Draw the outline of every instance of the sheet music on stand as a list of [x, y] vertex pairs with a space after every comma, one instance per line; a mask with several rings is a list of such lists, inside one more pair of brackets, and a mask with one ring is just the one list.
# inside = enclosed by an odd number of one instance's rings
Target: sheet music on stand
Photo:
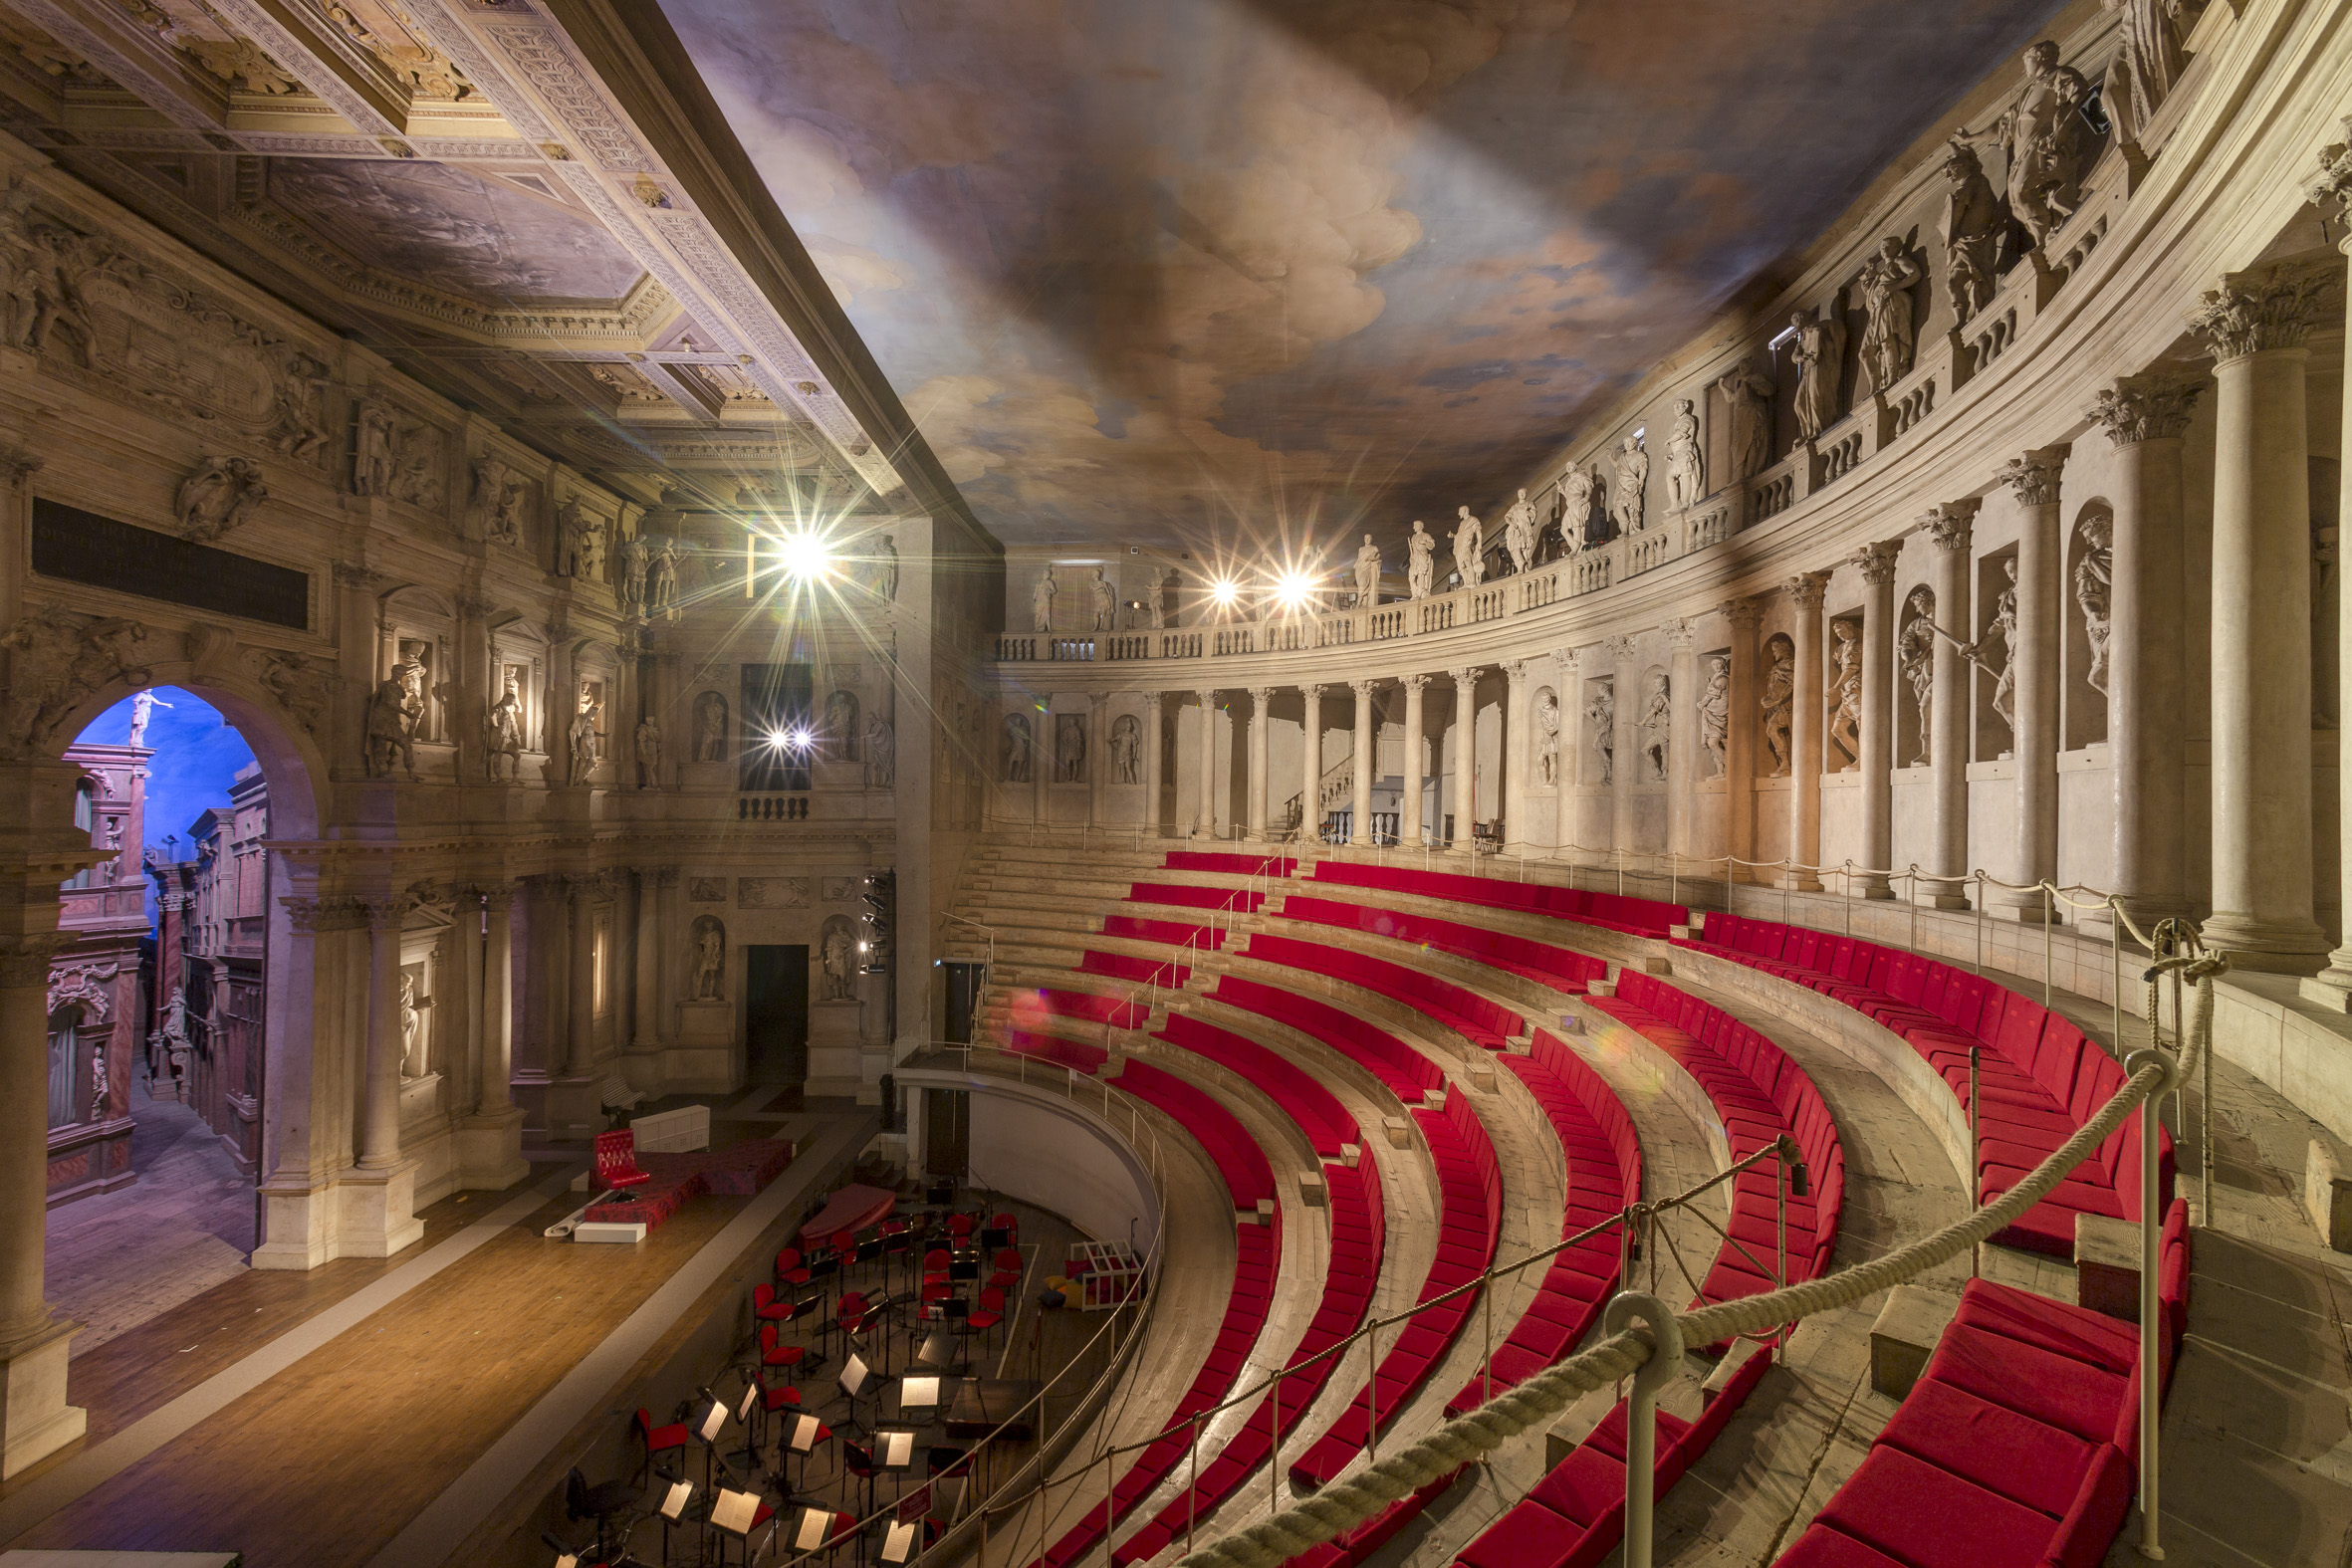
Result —
[[659, 1506], [658, 1513], [663, 1519], [674, 1522], [679, 1519], [693, 1489], [691, 1482], [680, 1480], [669, 1485]]
[[789, 1440], [789, 1446], [794, 1452], [805, 1455], [812, 1452], [818, 1439], [821, 1425], [817, 1417], [810, 1415], [803, 1415], [798, 1418]]
[[892, 1524], [887, 1531], [881, 1552], [881, 1561], [888, 1565], [905, 1564], [912, 1552], [918, 1532], [918, 1524], [914, 1521], [900, 1521]]
[[747, 1386], [736, 1414], [737, 1423], [747, 1423], [759, 1396], [760, 1390], [758, 1385], [755, 1383]]
[[847, 1358], [838, 1376], [838, 1384], [844, 1395], [854, 1400], [861, 1392], [869, 1370], [861, 1355], [852, 1353]]
[[558, 1555], [555, 1564], [555, 1568], [578, 1568], [579, 1561], [577, 1555], [569, 1552]]
[[715, 1401], [697, 1430], [704, 1442], [714, 1442], [722, 1431], [728, 1416], [727, 1407]]
[[940, 1402], [941, 1379], [936, 1375], [908, 1376], [902, 1380], [899, 1402], [901, 1410], [926, 1407], [936, 1409]]
[[910, 1465], [915, 1435], [912, 1431], [894, 1431], [882, 1435], [882, 1462], [885, 1467], [902, 1468]]
[[711, 1522], [720, 1529], [739, 1535], [748, 1534], [756, 1520], [759, 1499], [756, 1494], [721, 1487], [711, 1510]]
[[823, 1546], [833, 1524], [833, 1516], [827, 1509], [805, 1508], [794, 1538], [794, 1550], [804, 1552], [815, 1550]]

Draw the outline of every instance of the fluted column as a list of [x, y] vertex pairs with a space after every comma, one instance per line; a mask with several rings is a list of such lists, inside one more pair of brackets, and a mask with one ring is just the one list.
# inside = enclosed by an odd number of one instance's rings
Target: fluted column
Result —
[[2026, 886], [1994, 890], [1990, 903], [2020, 920], [2040, 920], [2044, 897], [2030, 885], [2057, 875], [2057, 755], [2062, 559], [2060, 552], [2060, 477], [2068, 446], [2060, 443], [2011, 460], [1996, 477], [2009, 488], [2019, 509], [2015, 593], [2015, 626], [2010, 647], [2015, 817], [2006, 880]]
[[[1676, 619], [1664, 628], [1669, 651], [1669, 699], [1670, 703], [1667, 849], [1675, 856], [1689, 856], [1694, 848], [1693, 822], [1694, 786], [1701, 765], [1698, 732], [1698, 706], [1702, 688], [1696, 674], [1695, 629], [1688, 619]], [[1680, 876], [1694, 875], [1694, 867], [1678, 866]]]
[[1612, 730], [1612, 806], [1611, 845], [1623, 864], [1640, 848], [1632, 787], [1640, 775], [1638, 718], [1644, 695], [1635, 662], [1639, 643], [1631, 636], [1619, 636], [1604, 644], [1614, 699]]
[[1892, 838], [1894, 739], [1893, 645], [1895, 612], [1893, 585], [1900, 541], [1866, 545], [1853, 559], [1866, 586], [1861, 637], [1862, 681], [1859, 761], [1862, 800], [1862, 856], [1867, 871], [1857, 881], [1857, 890], [1866, 898], [1881, 899], [1892, 897], [1890, 879], [1882, 873], [1892, 865]]
[[1089, 698], [1088, 729], [1085, 758], [1088, 788], [1088, 821], [1090, 826], [1099, 827], [1107, 824], [1106, 791], [1109, 771], [1106, 767], [1109, 693], [1097, 693]]
[[1472, 839], [1476, 818], [1476, 788], [1477, 753], [1475, 733], [1477, 666], [1448, 671], [1454, 684], [1456, 703], [1456, 776], [1454, 789], [1456, 842], [1466, 844]]
[[1373, 696], [1376, 683], [1368, 679], [1349, 683], [1354, 700], [1353, 763], [1352, 767], [1350, 843], [1369, 846], [1373, 841], [1371, 826], [1371, 789], [1376, 751], [1377, 719]]
[[1321, 702], [1323, 689], [1320, 685], [1310, 684], [1301, 688], [1303, 743], [1302, 756], [1299, 836], [1302, 840], [1319, 838], [1321, 827], [1320, 787], [1322, 739]]
[[1162, 737], [1163, 695], [1154, 691], [1143, 693], [1143, 799], [1141, 819], [1147, 836], [1161, 836], [1161, 813], [1164, 788], [1164, 762]]
[[1579, 653], [1571, 649], [1554, 651], [1550, 657], [1557, 672], [1560, 719], [1559, 754], [1555, 770], [1555, 852], [1567, 851], [1572, 863], [1578, 832], [1577, 790], [1585, 731], [1582, 715], [1583, 691]]
[[1269, 687], [1249, 688], [1250, 709], [1248, 722], [1247, 834], [1252, 842], [1263, 843], [1268, 837], [1269, 748], [1271, 722], [1270, 707], [1272, 691]]
[[1429, 678], [1426, 674], [1410, 674], [1400, 678], [1404, 693], [1403, 754], [1400, 773], [1402, 785], [1399, 813], [1399, 836], [1401, 845], [1418, 848], [1422, 845], [1424, 826], [1424, 694]]
[[2286, 971], [2314, 969], [2329, 949], [2314, 917], [2309, 625], [2310, 560], [2305, 340], [2323, 272], [2275, 268], [2226, 278], [2191, 324], [2212, 343], [2217, 387], [2212, 582], [2212, 906], [2204, 930], [2209, 945], [2226, 950], [2239, 967]]
[[1786, 585], [1793, 607], [1793, 697], [1791, 708], [1790, 817], [1787, 856], [1797, 867], [1786, 874], [1789, 888], [1812, 892], [1821, 886], [1813, 869], [1819, 864], [1820, 779], [1824, 765], [1825, 695], [1822, 672], [1822, 609], [1828, 574], [1814, 571], [1789, 579]]
[[1216, 837], [1216, 805], [1219, 792], [1216, 761], [1215, 690], [1202, 690], [1196, 694], [1200, 713], [1200, 735], [1198, 828], [1203, 839]]
[[1528, 661], [1512, 660], [1502, 666], [1507, 681], [1502, 758], [1503, 775], [1500, 803], [1505, 842], [1513, 852], [1524, 852], [1528, 842], [1528, 775], [1529, 760], [1527, 741], [1529, 728]]
[[[2337, 596], [2337, 690], [2339, 941], [2321, 975], [2301, 982], [2301, 996], [2333, 1010], [2352, 1012], [2352, 592], [2344, 592], [2340, 578]], [[2333, 147], [2322, 154], [2322, 171], [2308, 190], [2313, 202], [2339, 222], [2339, 249], [2352, 256], [2352, 153]], [[2171, 442], [2163, 453], [2151, 450], [2155, 441], [2142, 439], [2143, 460], [2137, 477], [2142, 512], [2153, 520], [2157, 494], [2168, 474], [2174, 486], [2168, 497], [2177, 531], [2179, 442]], [[2151, 841], [2163, 826], [2152, 817], [2165, 803], [2156, 799], [2143, 806], [2138, 818], [2142, 880], [2151, 884], [2170, 867], [2158, 862]], [[2346, 549], [2341, 529], [2352, 520], [2352, 463], [2339, 462], [2339, 574]], [[2339, 397], [2341, 428], [2338, 457], [2352, 460], [2352, 396]], [[2111, 645], [2113, 663], [2124, 647], [2119, 619]], [[2121, 509], [2119, 501], [2116, 565], [2121, 569]], [[2127, 898], [2146, 897], [2153, 906], [2159, 896], [2152, 891], [2127, 893]], [[2119, 865], [2124, 817], [2119, 807], [2117, 818]], [[2152, 556], [2160, 547], [2151, 527], [2148, 549]], [[2352, 321], [2352, 289], [2346, 292], [2347, 319]], [[2110, 725], [2113, 731], [2115, 704], [2111, 676]], [[2158, 701], [2152, 688], [2148, 703]], [[2150, 771], [2163, 764], [2159, 756]]]
[[593, 943], [593, 880], [573, 879], [569, 903], [569, 1020], [566, 1071], [577, 1077], [589, 1072], [593, 1057], [593, 1039], [595, 959]]
[[513, 1006], [512, 1001], [512, 887], [503, 885], [484, 890], [485, 933], [482, 945], [482, 980], [477, 992], [481, 1037], [477, 1110], [484, 1116], [503, 1112], [511, 1103]]
[[[1967, 771], [1972, 749], [1973, 706], [1971, 665], [1954, 641], [1941, 636], [1935, 640], [1928, 725], [1932, 827], [1928, 868], [1939, 880], [1928, 884], [1922, 900], [1941, 910], [1969, 907], [1966, 878], [1969, 868], [1969, 791]], [[1974, 499], [1935, 507], [1921, 521], [1935, 547], [1933, 587], [1936, 624], [1965, 642], [1972, 624], [1972, 525], [1982, 503]]]
[[[1725, 601], [1719, 608], [1730, 629], [1730, 662], [1725, 755], [1726, 842], [1730, 855], [1746, 861], [1756, 859], [1755, 753], [1759, 707], [1758, 634], [1763, 616], [1763, 604], [1752, 596]], [[1738, 870], [1739, 878], [1750, 878], [1753, 872], [1744, 867]]]
[[405, 900], [387, 898], [370, 906], [368, 923], [369, 947], [369, 992], [363, 1067], [360, 1133], [356, 1164], [363, 1170], [384, 1170], [399, 1163], [399, 1092], [402, 1039], [399, 1012], [399, 966], [401, 933], [408, 907]]

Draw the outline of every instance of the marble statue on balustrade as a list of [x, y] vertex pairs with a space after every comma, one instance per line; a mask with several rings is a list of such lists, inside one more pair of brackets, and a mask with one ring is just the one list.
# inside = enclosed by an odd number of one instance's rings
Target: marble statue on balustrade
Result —
[[717, 763], [726, 761], [729, 710], [726, 699], [717, 691], [706, 691], [697, 698], [694, 706], [695, 728], [694, 760], [698, 763]]
[[1847, 754], [1847, 764], [1833, 771], [1841, 773], [1859, 768], [1862, 677], [1859, 624], [1849, 619], [1832, 620], [1829, 626], [1834, 642], [1830, 687], [1831, 715], [1827, 730], [1828, 740]]
[[1833, 310], [1799, 310], [1791, 314], [1789, 355], [1798, 373], [1793, 408], [1801, 439], [1810, 442], [1837, 418], [1837, 384], [1843, 349], [1843, 331]]
[[1375, 608], [1379, 601], [1379, 586], [1382, 569], [1381, 554], [1371, 535], [1366, 534], [1354, 560], [1355, 605], [1359, 608]]
[[1592, 732], [1591, 742], [1598, 764], [1599, 773], [1598, 784], [1603, 786], [1613, 784], [1614, 751], [1614, 705], [1613, 682], [1605, 679], [1594, 682], [1583, 714]]
[[1998, 640], [2003, 651], [2002, 664], [1998, 673], [1991, 705], [2004, 726], [2014, 735], [2014, 688], [2017, 640], [2016, 557], [2010, 554], [2002, 562], [2006, 585], [1997, 597], [1984, 636], [1962, 650], [1964, 655], [1981, 666], [1987, 646]]
[[656, 543], [652, 555], [645, 612], [647, 616], [673, 620], [677, 618], [677, 569], [681, 549], [675, 541], [664, 539]]
[[1764, 714], [1763, 725], [1764, 741], [1773, 761], [1767, 778], [1786, 778], [1791, 772], [1792, 746], [1791, 733], [1794, 689], [1794, 645], [1785, 634], [1775, 634], [1766, 644], [1767, 669], [1760, 704]]
[[1642, 755], [1649, 768], [1649, 783], [1665, 783], [1669, 776], [1672, 712], [1670, 680], [1665, 672], [1654, 672], [1650, 677], [1644, 707], [1638, 723], [1643, 735]]
[[1141, 723], [1135, 715], [1122, 715], [1113, 722], [1108, 737], [1108, 745], [1112, 763], [1114, 781], [1119, 784], [1132, 785], [1140, 783], [1140, 751]]
[[511, 670], [506, 677], [500, 696], [491, 703], [485, 714], [485, 777], [490, 782], [515, 782], [519, 779], [520, 756], [523, 748], [522, 725], [522, 705], [516, 679]]
[[1990, 304], [1998, 283], [1999, 254], [2007, 218], [1974, 148], [1955, 138], [1942, 169], [1948, 183], [1944, 227], [1946, 249], [1944, 287], [1957, 327], [1964, 327]]
[[1458, 508], [1458, 521], [1453, 540], [1454, 559], [1463, 586], [1476, 588], [1483, 580], [1485, 572], [1483, 527], [1481, 520], [1471, 514], [1466, 505]]
[[619, 600], [624, 611], [643, 613], [652, 547], [642, 536], [630, 538], [619, 551], [621, 570], [619, 586]]
[[864, 751], [864, 786], [870, 789], [889, 789], [894, 787], [895, 772], [895, 736], [893, 726], [879, 714], [869, 712], [866, 719], [863, 741]]
[[2079, 181], [2104, 140], [2085, 114], [2089, 84], [2074, 69], [2061, 66], [2057, 44], [2043, 39], [2029, 46], [2022, 58], [2024, 81], [2006, 107], [1984, 130], [1957, 132], [1954, 141], [1973, 145], [1991, 142], [2003, 152], [2008, 213], [2026, 232], [2037, 250], [2080, 204]]
[[1525, 573], [1533, 562], [1538, 530], [1535, 507], [1529, 499], [1526, 489], [1520, 488], [1514, 505], [1506, 512], [1504, 523], [1505, 544], [1515, 573]]
[[1115, 590], [1106, 575], [1106, 567], [1096, 566], [1089, 586], [1093, 609], [1093, 631], [1108, 632], [1115, 629], [1116, 600]]
[[714, 915], [703, 915], [693, 922], [690, 938], [693, 958], [693, 1002], [723, 1002], [726, 965], [726, 932], [722, 921]]
[[2186, 24], [2193, 20], [2197, 9], [2186, 0], [2101, 0], [2102, 8], [2118, 12], [2117, 50], [2105, 76], [2100, 101], [2120, 139], [2137, 143], [2186, 66], [2183, 47]]
[[1053, 565], [1048, 564], [1033, 585], [1032, 598], [1033, 631], [1044, 636], [1053, 632], [1054, 602], [1057, 590]]
[[1434, 561], [1435, 538], [1426, 531], [1421, 520], [1414, 520], [1409, 543], [1408, 589], [1410, 598], [1416, 600], [1429, 598], [1434, 586]]
[[1727, 756], [1730, 694], [1730, 661], [1727, 655], [1711, 654], [1708, 658], [1708, 673], [1698, 706], [1701, 742], [1710, 762], [1708, 777], [1723, 777], [1727, 772]]
[[1149, 575], [1145, 592], [1145, 602], [1151, 628], [1155, 630], [1165, 629], [1167, 622], [1167, 574], [1154, 567]]
[[1911, 368], [1915, 352], [1914, 288], [1924, 275], [1899, 236], [1884, 237], [1878, 251], [1862, 269], [1857, 282], [1864, 309], [1864, 325], [1859, 349], [1860, 366], [1859, 395], [1883, 394]]
[[1650, 461], [1643, 436], [1636, 434], [1624, 438], [1613, 459], [1614, 497], [1611, 514], [1617, 536], [1625, 536], [1640, 532], [1645, 526], [1646, 490], [1650, 469]]
[[1933, 591], [1924, 585], [1915, 588], [1907, 598], [1908, 613], [1896, 642], [1896, 663], [1912, 694], [1918, 718], [1919, 753], [1911, 766], [1929, 766], [1932, 762], [1935, 629], [1935, 599]]
[[1000, 776], [1007, 784], [1026, 784], [1031, 782], [1031, 726], [1026, 714], [1006, 714], [1001, 726], [1000, 747]]
[[2081, 615], [2088, 654], [2084, 679], [2091, 688], [2104, 696], [2108, 690], [2112, 579], [2112, 518], [2104, 512], [2091, 512], [2076, 525], [2080, 548], [2073, 573], [2073, 592]]
[[1683, 511], [1696, 506], [1705, 494], [1705, 459], [1702, 445], [1700, 423], [1693, 399], [1680, 399], [1677, 403], [1668, 439], [1666, 477], [1672, 510]]
[[1083, 783], [1085, 778], [1087, 744], [1083, 717], [1075, 715], [1062, 715], [1058, 718], [1055, 735], [1056, 783]]
[[1559, 704], [1553, 693], [1547, 688], [1538, 693], [1533, 709], [1535, 725], [1535, 769], [1536, 783], [1544, 787], [1557, 785], [1560, 718]]
[[649, 714], [640, 719], [634, 735], [634, 752], [639, 788], [654, 789], [660, 786], [663, 742], [659, 722], [655, 716]]
[[1593, 475], [1580, 464], [1571, 463], [1563, 472], [1559, 482], [1562, 509], [1560, 523], [1563, 546], [1571, 556], [1587, 546], [1592, 508]]
[[1773, 382], [1751, 363], [1741, 359], [1713, 383], [1725, 403], [1731, 483], [1742, 483], [1771, 464]]

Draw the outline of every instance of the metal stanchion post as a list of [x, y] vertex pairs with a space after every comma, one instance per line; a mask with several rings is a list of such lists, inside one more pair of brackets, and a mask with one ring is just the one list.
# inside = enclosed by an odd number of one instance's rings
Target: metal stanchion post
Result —
[[1192, 1419], [1192, 1433], [1190, 1449], [1190, 1478], [1187, 1495], [1188, 1504], [1186, 1530], [1186, 1552], [1189, 1556], [1193, 1549], [1198, 1503], [1200, 1417], [1197, 1413]]
[[2045, 879], [2041, 885], [2043, 898], [2044, 964], [2044, 1010], [2050, 1008], [2053, 991], [2053, 945], [2052, 926], [2054, 918], [2053, 890]]
[[[1981, 1047], [1971, 1045], [1969, 1052], [1969, 1127], [1970, 1167], [1966, 1177], [1968, 1205], [1972, 1211], [1977, 1207], [1979, 1187], [1981, 1120]], [[1980, 1243], [1972, 1247], [1972, 1277], [1982, 1276], [1982, 1247]]]
[[2164, 1094], [2178, 1088], [2179, 1060], [2152, 1048], [2131, 1053], [2126, 1060], [2127, 1073], [2154, 1063], [2164, 1069], [2164, 1077], [2149, 1093], [2139, 1108], [2141, 1139], [2142, 1266], [2139, 1284], [2139, 1437], [2141, 1529], [2140, 1554], [2150, 1561], [2162, 1560], [2165, 1554], [2159, 1541], [2160, 1492], [2161, 1348], [2159, 1286], [2161, 1235], [2164, 1219], [2164, 1195], [2160, 1192], [2159, 1142], [2161, 1134], [2160, 1102]]
[[1623, 1332], [1636, 1317], [1647, 1323], [1652, 1335], [1652, 1354], [1633, 1374], [1626, 1432], [1626, 1470], [1624, 1568], [1652, 1568], [1656, 1479], [1656, 1403], [1659, 1390], [1675, 1376], [1684, 1356], [1679, 1327], [1671, 1310], [1654, 1296], [1623, 1291], [1610, 1301], [1604, 1316], [1604, 1334]]

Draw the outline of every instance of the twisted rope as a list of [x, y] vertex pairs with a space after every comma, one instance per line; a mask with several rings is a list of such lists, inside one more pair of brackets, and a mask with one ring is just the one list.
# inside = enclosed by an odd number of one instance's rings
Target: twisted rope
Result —
[[[1181, 1559], [1176, 1568], [1273, 1568], [1376, 1515], [1386, 1507], [1561, 1413], [1580, 1396], [1630, 1375], [1653, 1351], [1647, 1331], [1634, 1329], [1609, 1337], [1356, 1473], [1242, 1530], [1200, 1547]], [[1903, 1247], [1838, 1272], [1761, 1294], [1707, 1306], [1676, 1318], [1685, 1345], [1705, 1345], [1768, 1330], [1870, 1296], [1960, 1255], [2023, 1216], [2101, 1145], [2150, 1094], [2182, 1080], [2210, 1031], [2212, 977], [2227, 967], [2226, 960], [2206, 957], [2191, 938], [2189, 952], [2159, 962], [2196, 979], [2201, 994], [2196, 1030], [2178, 1062], [2147, 1060], [2100, 1110], [2015, 1187], [1964, 1219]]]

